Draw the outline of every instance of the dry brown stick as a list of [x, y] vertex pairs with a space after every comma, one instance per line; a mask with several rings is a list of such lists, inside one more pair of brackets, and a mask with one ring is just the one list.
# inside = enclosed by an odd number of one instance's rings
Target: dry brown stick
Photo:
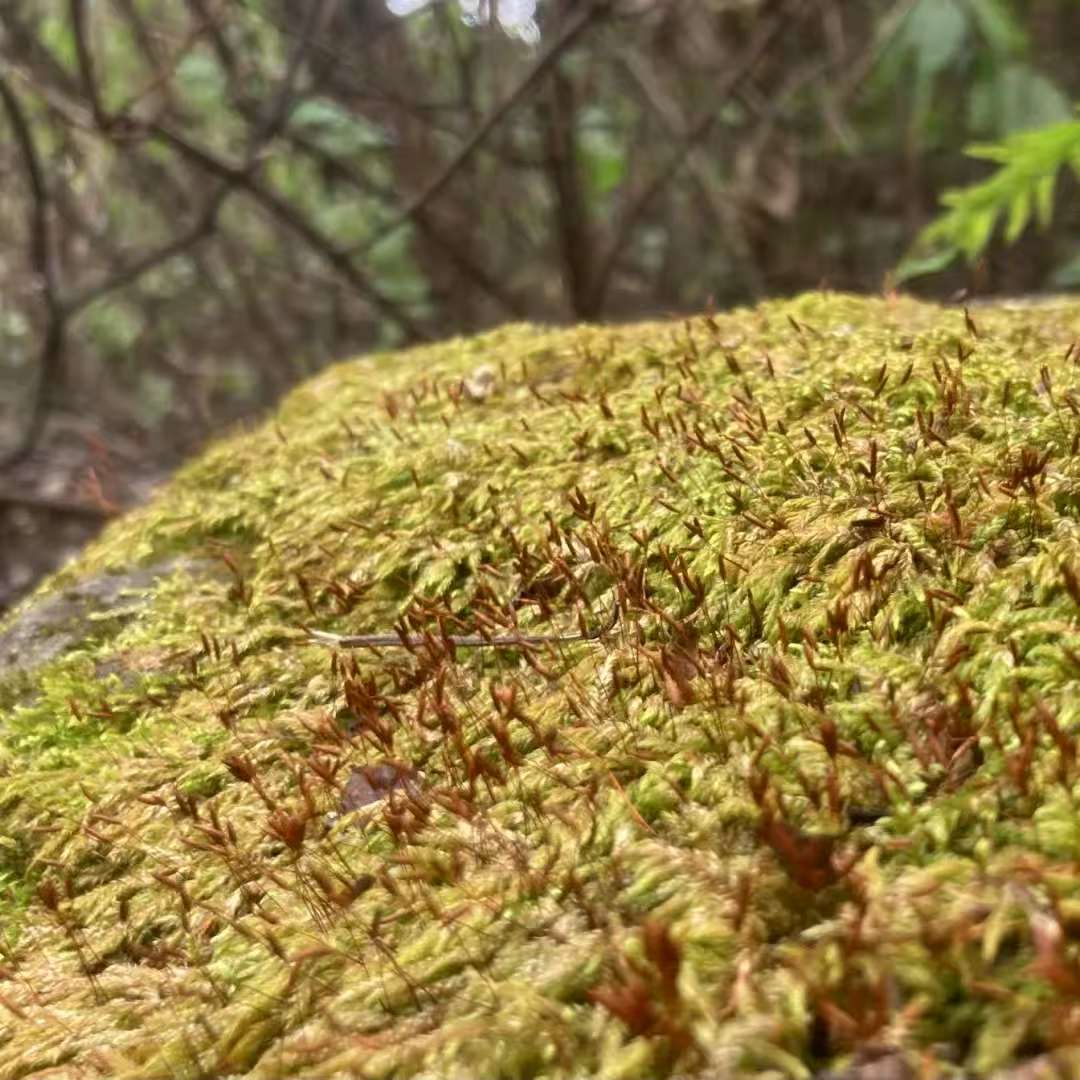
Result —
[[327, 645], [340, 648], [385, 647], [421, 648], [430, 641], [458, 647], [476, 648], [487, 647], [503, 648], [524, 647], [569, 643], [599, 639], [611, 631], [618, 621], [619, 609], [616, 603], [608, 620], [603, 626], [568, 634], [513, 634], [488, 636], [479, 634], [437, 636], [433, 634], [427, 636], [390, 633], [340, 635], [304, 627], [308, 643]]

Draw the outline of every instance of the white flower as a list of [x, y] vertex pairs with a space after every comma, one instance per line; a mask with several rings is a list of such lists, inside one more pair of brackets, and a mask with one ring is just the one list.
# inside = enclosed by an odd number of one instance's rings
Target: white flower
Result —
[[[540, 39], [540, 32], [535, 17], [537, 0], [459, 0], [462, 20], [468, 25], [487, 25], [494, 13], [503, 31], [531, 45], [537, 44]], [[387, 8], [395, 15], [404, 17], [429, 6], [432, 0], [387, 0]]]
[[387, 6], [391, 13], [398, 16], [407, 16], [429, 5], [432, 0], [387, 0]]

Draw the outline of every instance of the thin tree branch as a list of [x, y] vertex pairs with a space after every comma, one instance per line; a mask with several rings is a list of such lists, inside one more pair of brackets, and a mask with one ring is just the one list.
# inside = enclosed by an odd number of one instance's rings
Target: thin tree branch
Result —
[[[420, 212], [415, 221], [416, 226], [434, 246], [438, 247], [450, 262], [510, 315], [516, 318], [526, 318], [526, 306], [511, 293], [479, 263], [470, 257], [455, 239], [446, 235], [427, 213]], [[282, 136], [293, 146], [308, 157], [327, 173], [341, 179], [364, 195], [389, 201], [393, 196], [391, 189], [376, 184], [357, 170], [345, 159], [335, 156], [312, 140], [286, 128]], [[246, 107], [242, 102], [235, 105], [242, 113]]]
[[300, 214], [291, 204], [260, 184], [253, 174], [255, 170], [238, 169], [209, 151], [194, 144], [162, 124], [154, 124], [151, 130], [156, 136], [207, 172], [246, 190], [264, 209], [298, 236], [356, 290], [370, 300], [376, 308], [403, 328], [415, 340], [429, 340], [431, 336], [393, 301], [382, 294], [354, 264], [348, 251], [338, 247]]
[[124, 265], [99, 281], [85, 287], [66, 298], [64, 302], [65, 313], [70, 317], [107, 294], [134, 283], [145, 274], [167, 261], [183, 253], [215, 232], [219, 213], [233, 187], [231, 183], [223, 183], [213, 195], [193, 226], [186, 232]]
[[218, 22], [218, 11], [211, 12], [210, 7], [207, 0], [186, 0], [187, 7], [194, 13], [197, 23], [201, 23], [204, 28], [209, 32], [212, 44], [221, 65], [231, 79], [235, 78], [236, 58], [233, 49], [222, 32]]
[[861, 50], [845, 76], [837, 79], [836, 98], [841, 105], [847, 104], [860, 87], [880, 59], [882, 54], [902, 29], [905, 21], [919, 0], [897, 0], [892, 9], [877, 25], [873, 44]]
[[89, 43], [86, 5], [85, 0], [69, 0], [69, 13], [71, 18], [78, 66], [84, 93], [89, 101], [96, 126], [105, 131], [111, 126], [111, 119], [104, 109], [95, 75], [92, 54]]
[[[190, 229], [67, 298], [60, 294], [53, 263], [49, 221], [51, 204], [33, 137], [20, 102], [10, 85], [0, 77], [0, 93], [24, 161], [34, 203], [31, 234], [31, 262], [43, 285], [48, 315], [48, 323], [37, 368], [37, 377], [30, 417], [15, 447], [0, 460], [0, 467], [24, 458], [36, 442], [45, 419], [45, 398], [63, 355], [67, 319], [103, 296], [131, 284], [156, 267], [196, 245], [215, 231], [221, 209], [232, 190], [241, 186], [258, 195], [249, 175], [256, 167], [262, 146], [276, 135], [288, 118], [296, 79], [312, 36], [322, 28], [335, 0], [321, 0], [313, 9], [270, 109], [250, 135], [245, 164], [238, 170], [216, 170], [221, 182]], [[109, 115], [102, 106], [88, 40], [85, 0], [69, 0], [83, 89], [90, 102], [94, 126], [106, 135], [114, 132], [117, 118]], [[310, 228], [306, 238], [311, 242], [317, 237]], [[293, 228], [301, 223], [294, 217]]]
[[760, 22], [739, 60], [729, 71], [714, 92], [710, 106], [687, 130], [674, 151], [649, 182], [623, 210], [610, 240], [601, 256], [593, 284], [597, 292], [594, 305], [601, 306], [616, 263], [640, 217], [657, 194], [667, 185], [696, 145], [708, 135], [719, 115], [721, 106], [734, 92], [742, 80], [751, 73], [774, 40], [795, 22], [796, 16], [810, 0], [791, 0], [770, 17]]
[[395, 219], [353, 253], [367, 254], [390, 235], [411, 221], [422, 209], [442, 192], [497, 126], [527, 95], [532, 88], [559, 59], [575, 40], [602, 14], [611, 6], [612, 0], [586, 0], [578, 8], [549, 46], [545, 48], [525, 75], [498, 105], [494, 107], [461, 147], [432, 179], [406, 206]]
[[265, 114], [254, 126], [249, 136], [248, 169], [254, 164], [261, 147], [270, 141], [282, 130], [291, 112], [295, 99], [295, 87], [303, 61], [317, 35], [321, 35], [336, 5], [336, 0], [318, 0], [309, 9], [299, 38], [295, 43], [285, 73]]
[[557, 69], [550, 80], [550, 96], [539, 103], [538, 111], [543, 129], [547, 173], [558, 210], [555, 216], [558, 245], [564, 269], [563, 279], [564, 289], [573, 316], [579, 320], [593, 318], [597, 313], [591, 302], [594, 292], [591, 286], [591, 252], [593, 248], [588, 209], [582, 187], [576, 130], [574, 89], [567, 77]]
[[30, 236], [30, 261], [43, 291], [47, 324], [37, 366], [37, 375], [29, 407], [29, 417], [15, 445], [0, 458], [0, 468], [8, 466], [26, 457], [36, 443], [44, 422], [46, 396], [55, 376], [62, 356], [66, 329], [66, 315], [60, 298], [51, 227], [51, 207], [48, 187], [45, 181], [39, 153], [22, 104], [9, 83], [0, 71], [0, 96], [22, 160], [32, 200]]
[[118, 107], [117, 114], [129, 116], [142, 101], [159, 91], [168, 99], [172, 96], [171, 81], [180, 65], [201, 38], [216, 29], [209, 16], [199, 20], [189, 29], [183, 41], [165, 58], [161, 57], [134, 0], [118, 0], [133, 27], [135, 39], [149, 63], [152, 74], [148, 81], [135, 91]]
[[[296, 80], [313, 35], [321, 31], [336, 0], [320, 0], [310, 10], [301, 38], [296, 43], [285, 74], [266, 114], [251, 130], [245, 164], [223, 179], [192, 227], [184, 233], [132, 262], [102, 280], [67, 299], [64, 306], [69, 316], [107, 294], [132, 283], [146, 273], [197, 244], [215, 231], [220, 212], [229, 194], [255, 166], [262, 147], [279, 132], [289, 115]], [[96, 90], [92, 81], [92, 67], [83, 27], [76, 29], [77, 41], [83, 42], [79, 49], [85, 84], [92, 88], [95, 117], [104, 118], [106, 128], [112, 120], [105, 116], [96, 100]], [[71, 0], [74, 9], [82, 11], [83, 0]], [[195, 34], [187, 40], [193, 42]]]

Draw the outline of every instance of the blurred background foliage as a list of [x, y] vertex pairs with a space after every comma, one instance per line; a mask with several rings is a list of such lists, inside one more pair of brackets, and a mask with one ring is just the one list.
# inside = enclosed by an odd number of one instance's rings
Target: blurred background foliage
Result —
[[0, 576], [0, 609], [117, 507], [141, 498], [155, 481], [221, 426], [262, 414], [289, 386], [328, 362], [358, 352], [471, 331], [508, 320], [622, 320], [726, 306], [818, 286], [871, 292], [897, 284], [937, 298], [1071, 288], [1080, 284], [1077, 170], [1080, 7], [1074, 0], [230, 0], [7, 0], [0, 8]]

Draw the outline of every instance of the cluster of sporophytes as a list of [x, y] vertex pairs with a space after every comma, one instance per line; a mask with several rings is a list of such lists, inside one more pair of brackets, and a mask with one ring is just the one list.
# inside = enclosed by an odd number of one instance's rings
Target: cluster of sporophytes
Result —
[[[3, 945], [0, 972], [0, 1077], [187, 1077], [984, 1076], [1031, 1061], [1071, 1068], [1080, 1038], [1080, 791], [1076, 748], [1080, 700], [1080, 303], [966, 313], [897, 300], [813, 295], [742, 312], [630, 327], [547, 330], [523, 326], [333, 368], [294, 393], [271, 425], [218, 444], [45, 588], [54, 594], [106, 571], [162, 565], [157, 583], [88, 626], [84, 642], [0, 683], [0, 802]], [[303, 630], [401, 633], [401, 646], [346, 650], [311, 641]], [[463, 635], [505, 639], [486, 648], [454, 644]], [[526, 633], [568, 640], [505, 643]]]

